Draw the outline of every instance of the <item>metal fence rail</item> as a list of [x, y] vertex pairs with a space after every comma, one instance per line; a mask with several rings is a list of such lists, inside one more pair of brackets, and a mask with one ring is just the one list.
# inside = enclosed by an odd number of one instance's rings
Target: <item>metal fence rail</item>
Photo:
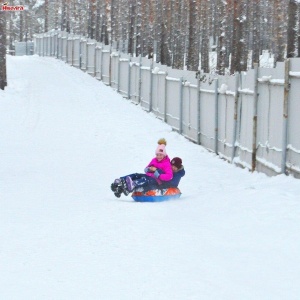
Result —
[[56, 57], [102, 81], [116, 90], [124, 97], [139, 105], [145, 110], [153, 113], [187, 138], [214, 152], [227, 161], [252, 171], [256, 170], [271, 175], [286, 173], [300, 179], [300, 136], [298, 132], [300, 125], [300, 58], [290, 59], [283, 63], [278, 63], [276, 68], [256, 68], [245, 73], [238, 73], [233, 76], [215, 76], [208, 74], [200, 74], [197, 78], [195, 72], [173, 69], [154, 62], [150, 59], [132, 56], [92, 40], [58, 31], [51, 31], [47, 33], [36, 35], [35, 40], [35, 55]]

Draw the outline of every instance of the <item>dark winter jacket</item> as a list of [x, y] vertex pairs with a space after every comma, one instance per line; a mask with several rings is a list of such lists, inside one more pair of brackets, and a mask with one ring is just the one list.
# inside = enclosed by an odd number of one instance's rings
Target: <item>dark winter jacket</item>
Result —
[[181, 179], [185, 174], [185, 171], [183, 165], [177, 172], [173, 173], [173, 177], [172, 180], [165, 182], [162, 184], [162, 188], [173, 187], [178, 187], [179, 183]]
[[[150, 184], [149, 185], [142, 187], [144, 188], [144, 192], [146, 192], [153, 189], [163, 189], [171, 187], [178, 187], [179, 183], [181, 179], [185, 174], [185, 171], [183, 166], [175, 173], [173, 173], [173, 177], [172, 180], [163, 182], [161, 185], [155, 184], [156, 185]], [[158, 172], [161, 174], [164, 172], [158, 168], [157, 171]]]

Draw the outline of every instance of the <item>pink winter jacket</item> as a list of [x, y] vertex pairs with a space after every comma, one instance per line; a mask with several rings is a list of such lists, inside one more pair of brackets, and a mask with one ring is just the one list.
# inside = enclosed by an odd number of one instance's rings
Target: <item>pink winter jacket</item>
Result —
[[[159, 185], [160, 183], [161, 185], [162, 181], [168, 181], [172, 179], [173, 178], [173, 174], [171, 165], [170, 160], [168, 156], [164, 156], [166, 157], [160, 161], [159, 161], [155, 158], [152, 159], [150, 163], [146, 166], [145, 171], [148, 176], [155, 178]], [[152, 173], [154, 172], [148, 172], [148, 168], [150, 167], [153, 166], [160, 170], [161, 171], [161, 175], [159, 172]]]

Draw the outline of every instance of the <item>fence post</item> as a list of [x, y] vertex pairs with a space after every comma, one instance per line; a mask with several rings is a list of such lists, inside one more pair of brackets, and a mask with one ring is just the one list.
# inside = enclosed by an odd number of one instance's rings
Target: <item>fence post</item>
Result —
[[287, 149], [287, 142], [288, 122], [288, 110], [289, 90], [289, 64], [290, 60], [288, 58], [285, 62], [284, 86], [284, 92], [283, 121], [282, 145], [282, 158], [281, 171], [282, 173], [286, 173], [286, 159], [287, 153], [286, 155]]
[[56, 57], [58, 60], [59, 56], [59, 42], [60, 44], [59, 40], [60, 42], [59, 33], [57, 33], [57, 37], [56, 52]]
[[71, 64], [73, 67], [74, 63], [74, 47], [75, 49], [74, 45], [75, 41], [74, 36], [73, 34], [71, 42], [72, 52], [72, 59]]
[[96, 79], [97, 65], [97, 49], [98, 51], [97, 46], [97, 42], [95, 42], [94, 55], [94, 75], [93, 75]]
[[219, 118], [218, 113], [219, 104], [218, 97], [219, 99], [218, 82], [218, 78], [216, 78], [215, 81], [215, 137], [214, 135], [215, 141], [214, 150], [217, 155], [218, 153], [218, 116]]
[[43, 33], [42, 38], [42, 47], [43, 45], [42, 50], [43, 50], [42, 53], [43, 58], [45, 55], [44, 56], [45, 50], [44, 51], [45, 48], [44, 35]]
[[102, 72], [103, 58], [103, 49], [104, 51], [103, 46], [104, 46], [102, 42], [101, 44], [100, 53], [100, 71], [99, 69], [100, 73], [99, 75], [101, 82], [103, 79]]
[[89, 42], [89, 41], [87, 38], [86, 42], [85, 53], [85, 72], [88, 73], [89, 57], [89, 53], [88, 48], [89, 50], [89, 44], [88, 46]]
[[201, 142], [201, 125], [200, 121], [201, 117], [201, 101], [200, 103], [201, 97], [201, 91], [200, 78], [198, 78], [197, 85], [197, 92], [198, 90], [197, 97], [197, 142], [200, 146]]
[[79, 68], [81, 71], [82, 63], [82, 39], [80, 35], [79, 48]]
[[63, 60], [63, 37], [64, 39], [63, 33], [65, 32], [61, 32], [61, 46], [60, 44], [61, 51], [60, 52], [61, 56], [60, 54], [61, 58], [59, 59]]
[[234, 105], [234, 120], [233, 135], [232, 154], [231, 158], [231, 162], [232, 164], [235, 156], [235, 151], [236, 147], [235, 145], [236, 141], [237, 129], [237, 115], [238, 111], [237, 106], [238, 108], [239, 90], [239, 83], [240, 73], [235, 73], [235, 88]]
[[179, 133], [182, 134], [183, 130], [183, 77], [180, 77], [179, 84], [179, 102], [180, 100], [179, 107]]
[[111, 86], [111, 68], [112, 54], [112, 50], [110, 46], [109, 55], [109, 81], [108, 79], [109, 83], [109, 86]]
[[67, 34], [66, 41], [66, 63], [68, 63], [69, 57], [68, 53], [69, 47], [68, 43], [69, 44], [68, 42], [69, 36], [68, 32]]
[[56, 47], [55, 51], [55, 55], [58, 60], [58, 48], [59, 50], [58, 45], [58, 37], [59, 35], [57, 31], [56, 33], [56, 40], [55, 49]]
[[56, 39], [55, 48], [55, 55], [58, 60], [58, 32], [56, 32], [56, 37], [55, 41]]
[[119, 49], [117, 58], [118, 62], [118, 67], [117, 69], [118, 73], [117, 77], [118, 75], [117, 79], [118, 77], [117, 87], [117, 91], [119, 94], [120, 90], [120, 63], [121, 65], [120, 58], [121, 54], [120, 56], [120, 51]]
[[150, 84], [149, 99], [149, 112], [153, 111], [152, 110], [152, 104], [153, 90], [152, 92], [153, 88], [153, 72], [152, 74], [153, 68], [153, 58], [152, 58], [150, 66]]
[[164, 101], [164, 122], [167, 123], [167, 110], [166, 112], [167, 108], [167, 78], [168, 74], [166, 70], [165, 75], [165, 86]]
[[128, 90], [127, 95], [128, 95], [127, 99], [129, 100], [131, 97], [130, 92], [131, 94], [131, 55], [129, 55], [128, 64]]
[[142, 80], [141, 76], [142, 72], [142, 56], [140, 53], [139, 64], [139, 74], [138, 89], [138, 103], [141, 103], [141, 90]]
[[253, 109], [253, 117], [252, 144], [252, 170], [250, 171], [254, 172], [256, 168], [256, 161], [257, 141], [257, 113], [258, 93], [258, 63], [254, 63], [254, 90]]
[[55, 55], [55, 32], [53, 32], [51, 38], [51, 56], [54, 57]]
[[[53, 43], [52, 39], [52, 35], [50, 32], [50, 55], [48, 56], [52, 57], [52, 41]], [[26, 48], [26, 55], [28, 55], [27, 50]], [[26, 43], [27, 45], [27, 40]], [[26, 47], [27, 49], [27, 46]]]
[[47, 40], [46, 33], [44, 33], [44, 39], [43, 37], [44, 43], [44, 50], [43, 53], [44, 51], [44, 56], [47, 56], [47, 44], [48, 46]]

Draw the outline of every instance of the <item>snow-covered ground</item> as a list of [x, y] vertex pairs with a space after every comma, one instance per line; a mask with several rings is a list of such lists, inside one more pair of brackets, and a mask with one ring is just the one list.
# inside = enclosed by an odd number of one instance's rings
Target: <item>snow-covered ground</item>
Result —
[[[284, 175], [272, 178], [256, 173], [252, 174], [225, 162], [171, 130], [169, 126], [122, 97], [110, 88], [90, 76], [55, 59], [34, 57], [8, 57], [8, 88], [0, 92], [0, 298], [7, 300], [47, 299], [72, 300], [76, 299], [133, 300], [248, 299], [299, 300], [300, 294], [300, 181]], [[127, 197], [115, 198], [109, 185], [118, 176], [141, 171], [154, 155], [157, 140], [162, 137], [168, 141], [167, 150], [170, 157], [181, 156], [187, 173], [180, 183], [182, 197], [177, 200], [158, 203], [138, 203]]]

